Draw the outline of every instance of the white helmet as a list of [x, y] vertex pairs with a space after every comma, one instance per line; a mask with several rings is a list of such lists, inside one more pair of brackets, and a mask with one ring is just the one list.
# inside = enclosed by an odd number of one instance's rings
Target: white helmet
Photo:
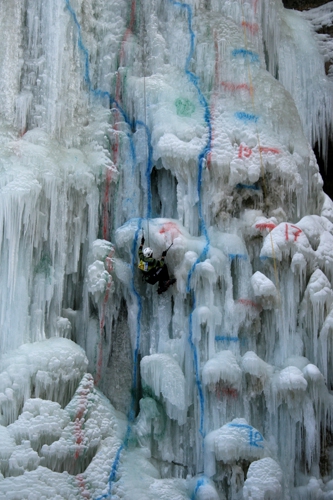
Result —
[[144, 257], [149, 258], [153, 256], [153, 252], [151, 248], [147, 247], [143, 250], [143, 253]]

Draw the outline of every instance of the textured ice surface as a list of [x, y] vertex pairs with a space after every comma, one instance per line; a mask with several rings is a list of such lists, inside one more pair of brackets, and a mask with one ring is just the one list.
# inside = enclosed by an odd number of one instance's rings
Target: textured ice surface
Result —
[[[317, 142], [324, 158], [332, 123], [332, 74], [325, 75], [325, 65], [332, 57], [332, 40], [314, 31], [332, 23], [332, 3], [303, 13], [284, 9], [281, 0], [142, 1], [106, 0], [15, 0], [0, 3], [0, 30], [4, 34], [0, 50], [0, 350], [0, 498], [73, 499], [211, 500], [331, 498], [333, 490], [332, 446], [333, 322], [333, 203], [322, 191], [322, 181], [312, 148]], [[142, 237], [158, 259], [167, 248], [166, 264], [177, 282], [161, 295], [143, 280], [138, 267], [138, 248]]]

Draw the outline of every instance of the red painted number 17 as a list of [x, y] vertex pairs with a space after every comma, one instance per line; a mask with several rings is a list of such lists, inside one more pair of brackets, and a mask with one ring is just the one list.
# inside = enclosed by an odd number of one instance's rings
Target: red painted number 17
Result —
[[302, 231], [302, 230], [297, 227], [297, 226], [290, 224], [286, 224], [285, 227], [285, 237], [288, 242], [290, 239], [296, 242], [298, 238]]

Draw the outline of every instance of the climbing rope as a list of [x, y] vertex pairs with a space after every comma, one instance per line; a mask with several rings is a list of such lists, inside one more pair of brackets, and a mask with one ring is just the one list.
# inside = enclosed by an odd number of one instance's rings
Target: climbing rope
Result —
[[[147, 114], [146, 91], [146, 48], [145, 44], [146, 32], [145, 22], [143, 16], [143, 58], [142, 62], [143, 70], [143, 94], [144, 116], [144, 122], [147, 127]], [[150, 246], [150, 242], [149, 219], [150, 215], [148, 212], [147, 217], [147, 235], [148, 246]], [[148, 163], [148, 140], [145, 147], [145, 165], [149, 164]], [[147, 193], [147, 196], [149, 196], [149, 193]]]

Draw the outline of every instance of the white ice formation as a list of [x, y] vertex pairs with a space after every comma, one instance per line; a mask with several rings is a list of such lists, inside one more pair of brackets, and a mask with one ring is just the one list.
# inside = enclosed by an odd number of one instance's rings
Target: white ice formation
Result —
[[[333, 498], [332, 438], [333, 434], [333, 201], [326, 195], [313, 148], [317, 144], [324, 160], [332, 128], [333, 90], [332, 71], [325, 75], [325, 66], [333, 57], [333, 40], [319, 31], [333, 22], [333, 1], [304, 13], [285, 9], [280, 0], [12, 0], [0, 2], [0, 244], [0, 499], [229, 500], [308, 500]], [[176, 282], [163, 294], [143, 280], [138, 265], [138, 250], [142, 235], [158, 259], [167, 248], [166, 264]]]

